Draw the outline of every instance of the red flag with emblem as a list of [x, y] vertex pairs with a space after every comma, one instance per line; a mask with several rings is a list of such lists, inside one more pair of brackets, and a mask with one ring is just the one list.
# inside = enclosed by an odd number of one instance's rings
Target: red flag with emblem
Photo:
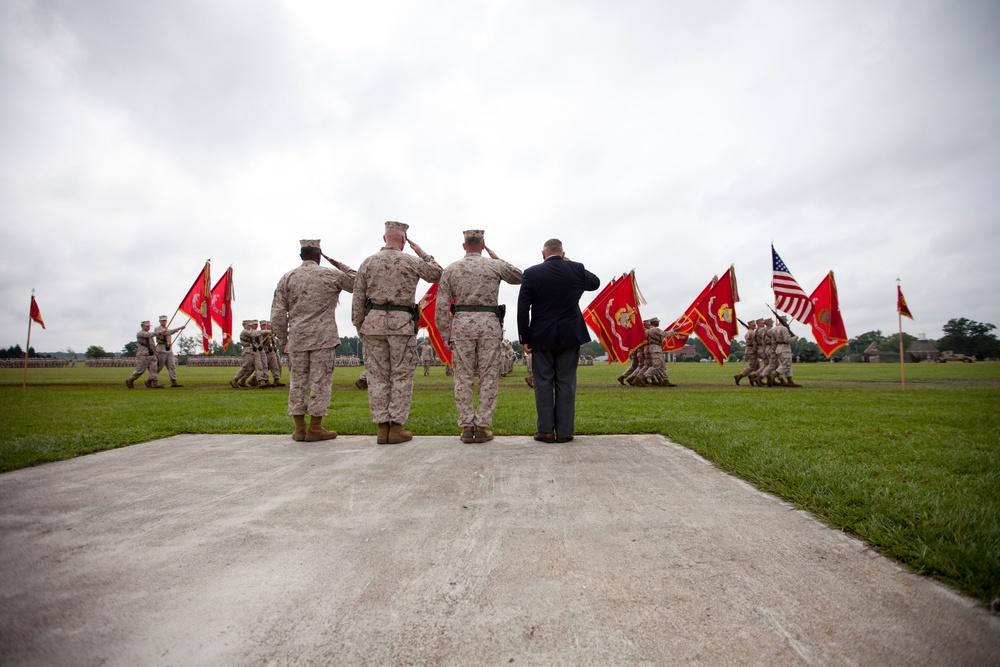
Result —
[[39, 308], [36, 302], [34, 295], [32, 295], [31, 299], [29, 315], [30, 319], [38, 323], [45, 329], [45, 325], [42, 319]]
[[626, 361], [631, 351], [645, 342], [646, 336], [638, 306], [642, 300], [637, 288], [633, 271], [610, 283], [599, 294], [584, 311], [584, 318], [608, 353], [609, 360]]
[[234, 298], [232, 274], [233, 270], [231, 265], [224, 275], [211, 290], [209, 308], [210, 318], [221, 328], [223, 336], [222, 346], [224, 351], [232, 341], [232, 319], [231, 304]]
[[695, 309], [716, 283], [716, 278], [712, 280], [678, 319], [673, 322], [665, 331], [674, 331], [673, 335], [665, 336], [661, 345], [664, 352], [676, 352], [684, 347], [689, 337], [693, 333], [697, 319]]
[[810, 296], [814, 309], [810, 324], [816, 342], [827, 358], [836, 350], [848, 344], [848, 340], [845, 327], [839, 309], [839, 301], [833, 272], [831, 270], [827, 276], [817, 287]]
[[901, 287], [897, 285], [897, 311], [899, 315], [907, 317], [913, 320], [913, 317], [907, 305], [904, 297], [901, 291]]
[[[419, 326], [426, 329], [432, 346], [439, 359], [448, 366], [452, 366], [452, 352], [445, 344], [435, 322], [435, 317], [437, 302], [438, 283], [433, 283], [419, 303], [420, 313]], [[450, 307], [450, 303], [444, 307]]]
[[205, 354], [209, 353], [209, 340], [212, 335], [212, 319], [209, 313], [209, 304], [211, 297], [210, 268], [210, 260], [209, 260], [180, 304], [178, 310], [189, 316], [202, 332], [203, 348]]
[[738, 336], [738, 325], [735, 304], [739, 299], [734, 267], [732, 267], [720, 278], [695, 308], [698, 319], [694, 332], [719, 364], [722, 365], [729, 355], [732, 342]]

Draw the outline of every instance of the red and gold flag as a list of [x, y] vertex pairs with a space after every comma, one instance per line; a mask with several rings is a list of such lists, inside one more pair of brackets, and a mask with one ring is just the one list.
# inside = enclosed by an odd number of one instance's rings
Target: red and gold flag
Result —
[[738, 325], [735, 304], [739, 299], [734, 267], [731, 266], [721, 279], [718, 279], [694, 309], [698, 319], [695, 325], [694, 332], [721, 366], [729, 356], [732, 342], [738, 336]]
[[[437, 304], [438, 283], [433, 283], [419, 303], [420, 313], [419, 326], [426, 329], [432, 346], [439, 359], [448, 366], [452, 366], [452, 352], [445, 344], [435, 321], [435, 315]], [[450, 303], [444, 307], [450, 307]]]
[[211, 290], [209, 308], [211, 320], [218, 324], [222, 331], [223, 337], [222, 347], [224, 351], [232, 341], [233, 334], [231, 304], [234, 298], [232, 274], [233, 270], [231, 265], [224, 275]]
[[209, 313], [209, 305], [211, 297], [210, 268], [210, 260], [209, 260], [180, 304], [178, 310], [189, 316], [202, 332], [203, 348], [205, 354], [209, 353], [209, 340], [212, 335], [212, 319]]
[[897, 285], [897, 311], [899, 315], [907, 317], [912, 320], [914, 319], [908, 307], [904, 297], [901, 291], [901, 287]]
[[810, 297], [814, 310], [810, 323], [816, 342], [828, 359], [834, 351], [848, 344], [848, 340], [845, 327], [839, 309], [839, 300], [833, 272], [830, 271], [813, 292]]
[[35, 299], [36, 298], [32, 294], [31, 299], [29, 315], [30, 319], [38, 323], [45, 329], [45, 325], [41, 316], [40, 311]]
[[693, 334], [697, 320], [695, 311], [697, 307], [715, 285], [717, 281], [714, 277], [681, 316], [672, 323], [665, 331], [673, 331], [673, 335], [665, 336], [661, 345], [664, 352], [676, 352], [684, 347], [689, 337]]
[[604, 348], [608, 352], [609, 360], [626, 361], [631, 351], [646, 341], [646, 336], [639, 309], [640, 296], [635, 281], [633, 271], [606, 286], [584, 311], [584, 319], [594, 332]]

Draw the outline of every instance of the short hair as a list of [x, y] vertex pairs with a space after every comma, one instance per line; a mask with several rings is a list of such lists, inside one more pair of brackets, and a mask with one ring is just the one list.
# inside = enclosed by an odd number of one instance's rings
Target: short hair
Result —
[[543, 249], [551, 252], [558, 253], [563, 252], [563, 247], [562, 242], [558, 239], [553, 238], [546, 241], [543, 246]]
[[322, 254], [322, 250], [318, 247], [302, 247], [300, 251], [300, 257], [304, 259], [308, 257], [320, 257]]
[[470, 236], [465, 238], [465, 244], [475, 246], [480, 246], [484, 244], [484, 236]]

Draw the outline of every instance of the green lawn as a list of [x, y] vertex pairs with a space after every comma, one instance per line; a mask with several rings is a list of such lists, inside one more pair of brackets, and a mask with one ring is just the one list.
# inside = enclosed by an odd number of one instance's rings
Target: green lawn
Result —
[[[900, 389], [898, 364], [801, 364], [794, 372], [803, 389], [735, 387], [731, 377], [740, 367], [698, 363], [668, 365], [669, 376], [680, 387], [636, 389], [615, 383], [621, 365], [580, 368], [577, 407], [577, 434], [660, 433], [712, 460], [715, 464], [853, 534], [918, 571], [930, 574], [988, 603], [1000, 593], [1000, 363], [908, 364], [906, 391]], [[21, 370], [0, 369], [0, 469], [4, 471], [181, 433], [290, 433], [291, 421], [286, 412], [287, 390], [232, 390], [227, 383], [235, 368], [179, 368], [182, 389], [127, 391], [123, 381], [132, 369], [90, 369], [80, 366], [66, 369], [29, 369], [29, 387], [21, 392]], [[450, 380], [439, 366], [428, 379], [418, 369], [409, 428], [419, 435], [458, 433]], [[335, 372], [330, 416], [324, 422], [344, 434], [374, 434], [365, 394], [352, 386], [361, 369], [341, 368]], [[533, 395], [524, 383], [524, 367], [517, 367], [513, 375], [504, 379], [494, 429], [497, 434], [529, 434], [535, 431]]]

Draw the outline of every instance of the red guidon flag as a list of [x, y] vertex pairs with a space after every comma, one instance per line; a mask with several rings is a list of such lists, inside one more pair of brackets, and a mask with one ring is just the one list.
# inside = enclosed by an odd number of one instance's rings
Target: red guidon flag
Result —
[[32, 294], [31, 299], [29, 315], [30, 319], [38, 323], [45, 329], [45, 325], [41, 316], [40, 311], [35, 299], [36, 298]]
[[[432, 346], [442, 363], [452, 367], [452, 352], [445, 344], [435, 322], [435, 315], [437, 304], [438, 283], [433, 283], [419, 303], [420, 313], [419, 326], [426, 329]], [[445, 307], [451, 307], [447, 303]]]
[[732, 342], [738, 336], [738, 325], [735, 304], [739, 299], [734, 268], [731, 266], [721, 279], [717, 280], [713, 286], [695, 308], [698, 319], [695, 325], [694, 332], [721, 366], [729, 355]]
[[899, 315], [907, 317], [913, 321], [913, 317], [907, 305], [904, 297], [901, 291], [901, 287], [897, 285], [897, 311]]
[[205, 354], [209, 353], [209, 340], [212, 335], [212, 319], [209, 313], [209, 304], [211, 297], [210, 268], [210, 260], [209, 260], [180, 304], [178, 310], [189, 316], [202, 332], [203, 348]]
[[622, 362], [626, 361], [631, 351], [646, 341], [646, 336], [639, 309], [639, 304], [642, 300], [635, 282], [633, 271], [606, 286], [584, 311], [584, 319], [596, 335], [610, 358]]
[[231, 265], [224, 275], [211, 290], [209, 308], [210, 318], [222, 329], [223, 339], [222, 345], [224, 352], [232, 340], [232, 319], [231, 304], [234, 298], [232, 274], [233, 270]]
[[810, 322], [813, 334], [818, 345], [828, 359], [835, 350], [848, 344], [848, 340], [845, 327], [839, 309], [839, 301], [833, 272], [831, 270], [809, 297], [814, 307], [814, 313]]
[[689, 337], [694, 331], [697, 318], [695, 310], [698, 305], [706, 296], [718, 280], [713, 279], [678, 319], [673, 322], [665, 331], [674, 331], [672, 335], [664, 337], [661, 346], [664, 352], [674, 352], [684, 347]]

